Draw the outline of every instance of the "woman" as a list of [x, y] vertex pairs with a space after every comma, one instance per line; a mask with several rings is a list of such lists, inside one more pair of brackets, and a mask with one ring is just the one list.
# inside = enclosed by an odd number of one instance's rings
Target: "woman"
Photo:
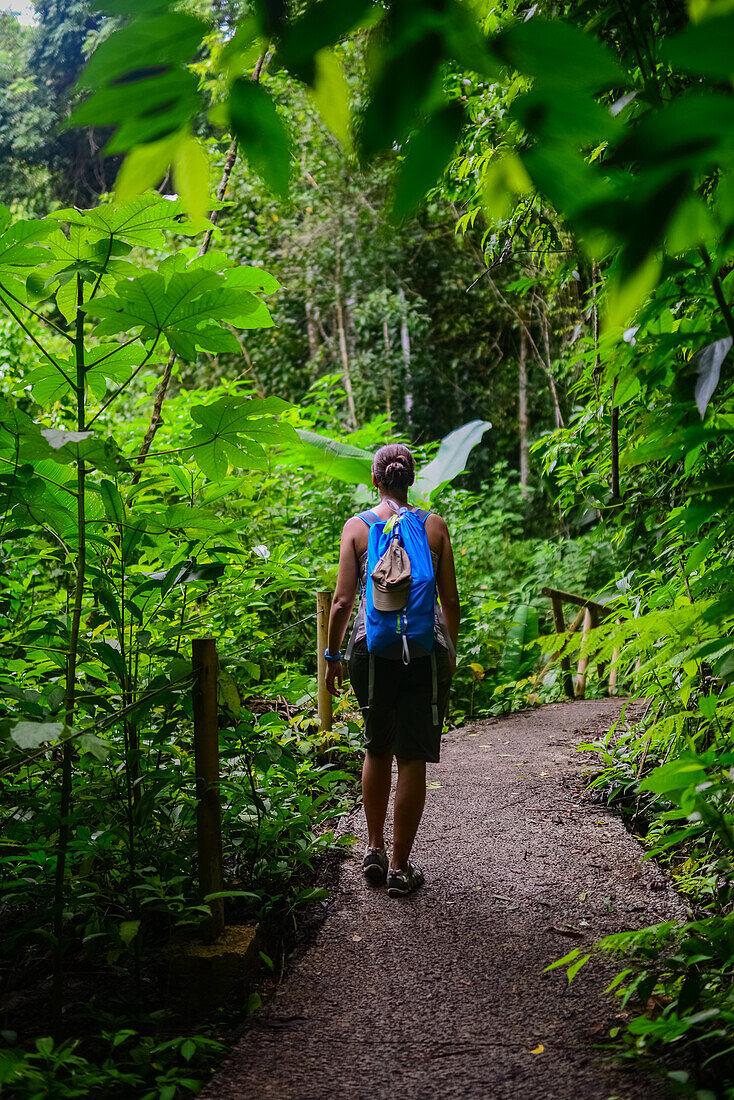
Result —
[[[423, 883], [424, 875], [409, 859], [424, 807], [426, 784], [426, 762], [439, 762], [441, 732], [455, 660], [460, 614], [453, 556], [447, 524], [436, 514], [428, 514], [425, 524], [441, 607], [436, 606], [435, 652], [438, 681], [438, 724], [434, 708], [432, 656], [414, 656], [406, 666], [401, 660], [374, 656], [374, 684], [369, 708], [369, 656], [366, 639], [364, 598], [360, 603], [350, 643], [349, 675], [365, 718], [365, 756], [362, 774], [362, 791], [369, 838], [362, 865], [368, 883], [378, 886], [387, 881], [389, 897], [400, 897], [409, 894]], [[359, 582], [363, 594], [367, 583], [367, 551], [370, 522], [356, 515], [343, 526], [338, 576], [329, 625], [327, 688], [337, 696], [343, 684], [344, 672], [340, 649], [353, 607]], [[383, 522], [407, 504], [407, 493], [415, 478], [414, 456], [404, 444], [383, 446], [375, 455], [372, 467], [373, 481], [381, 500], [371, 513]], [[391, 786], [393, 756], [397, 757], [398, 777], [394, 807], [393, 850], [389, 866], [384, 839], [384, 826]]]

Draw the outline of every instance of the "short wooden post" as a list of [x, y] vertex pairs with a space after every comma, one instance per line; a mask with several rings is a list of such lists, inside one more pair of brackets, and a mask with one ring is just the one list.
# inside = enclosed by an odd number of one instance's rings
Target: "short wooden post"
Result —
[[[577, 670], [577, 677], [575, 691], [576, 698], [585, 698], [586, 676], [590, 658], [588, 654], [582, 654], [579, 659]], [[584, 613], [584, 624], [581, 644], [583, 649], [584, 644], [588, 639], [589, 632], [597, 626], [597, 617], [593, 608], [587, 607]]]
[[[557, 634], [564, 636], [566, 630], [561, 599], [556, 596], [552, 596], [551, 599], [555, 626]], [[561, 665], [563, 676], [564, 688], [566, 695], [570, 698], [574, 698], [574, 691], [573, 682], [570, 669], [570, 662], [568, 657], [564, 656], [561, 660]], [[562, 645], [565, 640], [562, 636], [558, 643]]]
[[[215, 638], [209, 637], [194, 639], [192, 643], [194, 739], [197, 807], [197, 831], [199, 880], [202, 897], [221, 891], [223, 887], [222, 850], [217, 697], [218, 662]], [[214, 899], [210, 904], [212, 916], [205, 923], [204, 932], [210, 939], [216, 938], [224, 930], [224, 910], [223, 899]]]
[[326, 687], [326, 679], [327, 663], [324, 656], [328, 643], [328, 628], [332, 597], [331, 591], [319, 591], [317, 595], [317, 697], [318, 715], [322, 731], [327, 732], [332, 730], [333, 704], [333, 699]]
[[614, 696], [617, 691], [618, 665], [620, 654], [619, 649], [615, 647], [613, 651], [610, 670], [608, 692], [610, 696]]

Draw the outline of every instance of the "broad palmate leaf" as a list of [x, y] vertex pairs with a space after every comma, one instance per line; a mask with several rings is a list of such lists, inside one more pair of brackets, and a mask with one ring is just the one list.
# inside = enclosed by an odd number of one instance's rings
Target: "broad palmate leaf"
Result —
[[192, 431], [188, 444], [191, 448], [190, 454], [204, 474], [212, 480], [222, 480], [232, 468], [267, 469], [267, 455], [264, 445], [290, 444], [298, 440], [292, 425], [274, 419], [273, 415], [283, 412], [290, 407], [287, 402], [275, 397], [261, 399], [233, 396], [221, 398], [208, 405], [195, 406], [191, 411], [192, 418], [200, 425]]
[[241, 350], [235, 336], [220, 323], [227, 322], [238, 327], [265, 327], [272, 323], [268, 310], [248, 288], [228, 287], [224, 276], [214, 271], [195, 269], [173, 274], [167, 283], [160, 274], [149, 273], [134, 279], [121, 280], [116, 284], [115, 293], [91, 302], [86, 309], [90, 314], [101, 319], [95, 334], [100, 337], [138, 329], [143, 339], [153, 339], [160, 334], [164, 335], [171, 349], [184, 359], [194, 359], [198, 350], [237, 353]]

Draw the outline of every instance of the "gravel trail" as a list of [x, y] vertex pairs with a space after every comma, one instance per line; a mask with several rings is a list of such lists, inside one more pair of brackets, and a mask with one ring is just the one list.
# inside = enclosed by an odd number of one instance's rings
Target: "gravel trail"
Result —
[[[618, 1000], [599, 996], [616, 965], [589, 963], [569, 987], [563, 969], [543, 974], [543, 967], [575, 947], [588, 945], [601, 935], [685, 914], [680, 899], [618, 818], [583, 794], [583, 772], [590, 767], [589, 755], [575, 751], [577, 742], [612, 725], [621, 703], [611, 699], [558, 704], [467, 726], [444, 738], [441, 764], [429, 766], [426, 810], [414, 855], [426, 872], [426, 885], [409, 899], [395, 900], [362, 884], [360, 847], [342, 864], [335, 896], [314, 943], [297, 957], [283, 984], [246, 1029], [234, 1053], [200, 1095], [206, 1100], [343, 1100], [386, 1100], [401, 1096], [414, 1100], [650, 1100], [662, 1096], [659, 1085], [634, 1070], [611, 1066], [598, 1046], [618, 1020]], [[344, 827], [364, 837], [362, 815], [355, 815]]]

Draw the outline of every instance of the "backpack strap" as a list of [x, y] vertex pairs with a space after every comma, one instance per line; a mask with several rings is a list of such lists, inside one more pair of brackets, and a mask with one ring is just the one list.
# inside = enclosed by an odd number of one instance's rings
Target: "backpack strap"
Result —
[[366, 510], [355, 517], [361, 519], [369, 528], [375, 523], [380, 521], [379, 516], [372, 510]]
[[421, 508], [415, 508], [412, 513], [417, 516], [425, 526], [426, 521], [431, 512]]

